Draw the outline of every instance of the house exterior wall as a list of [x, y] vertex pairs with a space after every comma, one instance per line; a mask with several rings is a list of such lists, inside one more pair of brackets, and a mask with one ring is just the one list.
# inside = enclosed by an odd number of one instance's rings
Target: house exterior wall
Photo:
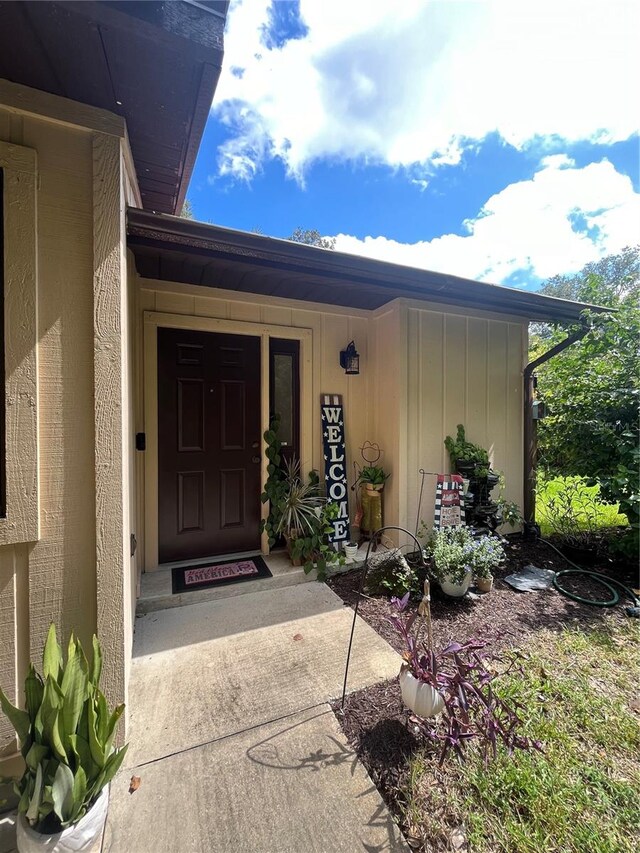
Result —
[[[447, 472], [451, 466], [443, 442], [447, 435], [455, 436], [457, 424], [464, 423], [468, 439], [486, 448], [493, 468], [504, 476], [506, 498], [523, 507], [523, 382], [522, 375], [527, 353], [527, 324], [517, 321], [408, 308], [406, 321], [407, 363], [406, 500], [407, 520], [415, 519], [418, 511], [420, 482], [418, 470]], [[432, 519], [435, 494], [435, 477], [429, 476], [426, 480], [420, 515], [426, 520]]]
[[[362, 463], [360, 449], [365, 441], [377, 442], [383, 451], [380, 462], [391, 475], [384, 493], [384, 523], [404, 526], [413, 532], [418, 508], [419, 470], [446, 472], [450, 466], [443, 442], [446, 435], [455, 432], [457, 423], [464, 422], [470, 439], [487, 447], [494, 466], [505, 474], [507, 498], [522, 503], [522, 370], [526, 354], [526, 324], [516, 319], [486, 313], [476, 316], [440, 305], [422, 307], [399, 299], [373, 313], [257, 295], [136, 278], [138, 358], [136, 385], [142, 398], [153, 392], [153, 380], [145, 377], [142, 353], [145, 315], [211, 318], [233, 322], [255, 324], [256, 332], [265, 324], [286, 329], [310, 329], [312, 342], [311, 423], [311, 459], [302, 461], [323, 472], [319, 395], [334, 392], [343, 395], [350, 486], [354, 481], [353, 462]], [[360, 355], [360, 376], [346, 376], [339, 364], [339, 352], [353, 338]], [[136, 528], [143, 536], [145, 511], [144, 467], [137, 467], [139, 485]], [[435, 478], [425, 480], [421, 515], [429, 524], [433, 514]], [[136, 431], [147, 431], [143, 399], [136, 401]], [[355, 514], [354, 494], [350, 490], [350, 516]]]
[[[102, 619], [121, 640], [105, 642], [110, 661], [102, 682], [111, 701], [124, 699], [125, 643], [131, 640], [131, 627], [110, 610], [114, 596], [103, 573], [100, 592], [98, 565], [122, 572], [124, 537], [116, 553], [99, 542], [105, 517], [116, 518], [123, 505], [125, 470], [118, 480], [119, 498], [100, 511], [97, 497], [98, 465], [108, 481], [119, 462], [102, 448], [128, 440], [124, 430], [96, 437], [100, 431], [96, 419], [96, 348], [102, 347], [107, 360], [125, 364], [127, 352], [121, 347], [120, 316], [104, 338], [105, 300], [114, 288], [126, 292], [117, 256], [124, 251], [124, 201], [121, 180], [126, 171], [126, 133], [120, 118], [0, 80], [0, 139], [36, 153], [37, 344], [39, 508], [39, 531], [27, 540], [0, 546], [0, 619], [1, 625], [0, 682], [10, 697], [21, 699], [28, 660], [40, 661], [43, 643], [52, 619], [64, 638], [73, 630], [88, 647]], [[12, 729], [0, 715], [0, 775], [11, 770], [16, 747]], [[98, 203], [100, 176], [110, 169], [100, 148], [109, 147], [117, 170], [107, 206]], [[99, 243], [116, 264], [96, 270], [96, 247]], [[119, 413], [127, 414], [129, 404], [119, 406]], [[7, 516], [16, 508], [7, 505]]]
[[[244, 324], [253, 324], [257, 335], [264, 326], [269, 326], [274, 337], [278, 337], [278, 329], [310, 330], [312, 343], [309, 387], [303, 391], [306, 397], [301, 403], [309, 408], [311, 428], [310, 453], [303, 455], [302, 463], [304, 472], [313, 467], [324, 473], [320, 413], [320, 396], [325, 393], [342, 394], [345, 413], [347, 456], [349, 470], [349, 483], [353, 483], [353, 460], [360, 461], [360, 448], [366, 439], [371, 440], [370, 407], [369, 330], [370, 318], [367, 312], [322, 306], [293, 300], [277, 299], [176, 283], [156, 282], [137, 278], [138, 321], [138, 377], [136, 383], [143, 397], [153, 393], [153, 379], [144, 375], [144, 361], [141, 357], [145, 311], [169, 315], [208, 318]], [[347, 376], [339, 364], [339, 354], [353, 338], [360, 354], [360, 376]], [[149, 424], [145, 423], [144, 405], [140, 398], [137, 402], [137, 431], [149, 431]], [[138, 504], [137, 530], [144, 531], [144, 500]], [[145, 474], [138, 467], [139, 485]]]

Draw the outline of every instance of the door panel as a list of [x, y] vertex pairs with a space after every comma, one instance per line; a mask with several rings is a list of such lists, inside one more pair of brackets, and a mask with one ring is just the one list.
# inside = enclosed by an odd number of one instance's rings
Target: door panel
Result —
[[254, 448], [260, 441], [260, 339], [254, 337], [158, 328], [159, 561], [164, 562], [193, 559], [219, 554], [256, 549], [260, 546], [260, 459]]

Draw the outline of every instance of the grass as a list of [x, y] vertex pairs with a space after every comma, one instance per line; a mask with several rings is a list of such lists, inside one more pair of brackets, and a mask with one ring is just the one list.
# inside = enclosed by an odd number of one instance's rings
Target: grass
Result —
[[546, 536], [556, 531], [556, 526], [553, 522], [553, 503], [562, 506], [571, 505], [578, 528], [597, 530], [628, 524], [626, 516], [619, 514], [618, 505], [606, 504], [599, 499], [599, 485], [587, 486], [583, 478], [577, 477], [557, 477], [552, 479], [541, 479], [538, 487], [536, 499], [536, 519], [540, 525], [542, 534]]
[[450, 761], [440, 770], [435, 769], [433, 755], [428, 750], [413, 757], [407, 792], [405, 818], [411, 833], [425, 840], [425, 849], [445, 849], [455, 828], [461, 827], [473, 853], [629, 853], [640, 849], [640, 774], [638, 764], [640, 752], [640, 719], [638, 712], [640, 673], [640, 626], [633, 619], [620, 625], [611, 621], [595, 631], [567, 630], [559, 635], [546, 631], [536, 635], [535, 650], [525, 654], [525, 676], [505, 676], [501, 693], [522, 704], [527, 733], [544, 742], [545, 754], [520, 752], [511, 756], [503, 752], [485, 768], [478, 754], [472, 753], [462, 767]]

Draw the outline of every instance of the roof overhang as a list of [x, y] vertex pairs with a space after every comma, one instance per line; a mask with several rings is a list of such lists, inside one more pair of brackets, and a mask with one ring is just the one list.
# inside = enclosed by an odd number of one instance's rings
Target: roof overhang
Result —
[[171, 281], [368, 310], [374, 310], [398, 297], [504, 314], [534, 321], [576, 322], [584, 310], [603, 311], [607, 309], [529, 292], [367, 258], [168, 216], [156, 215], [130, 207], [127, 219], [128, 244], [135, 257], [137, 270], [142, 278]]
[[106, 110], [125, 118], [144, 208], [173, 214], [181, 209], [220, 72], [223, 54], [223, 35], [228, 0], [175, 0], [168, 2], [130, 0], [126, 2], [51, 2], [0, 2], [0, 78]]

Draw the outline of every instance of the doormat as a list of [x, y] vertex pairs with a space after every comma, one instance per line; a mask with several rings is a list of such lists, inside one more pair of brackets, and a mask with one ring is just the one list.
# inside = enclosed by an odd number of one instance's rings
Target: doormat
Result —
[[272, 575], [265, 562], [260, 556], [233, 561], [228, 561], [217, 563], [206, 563], [199, 566], [177, 567], [172, 568], [172, 592], [175, 594], [194, 590], [220, 586], [261, 578], [271, 577]]

